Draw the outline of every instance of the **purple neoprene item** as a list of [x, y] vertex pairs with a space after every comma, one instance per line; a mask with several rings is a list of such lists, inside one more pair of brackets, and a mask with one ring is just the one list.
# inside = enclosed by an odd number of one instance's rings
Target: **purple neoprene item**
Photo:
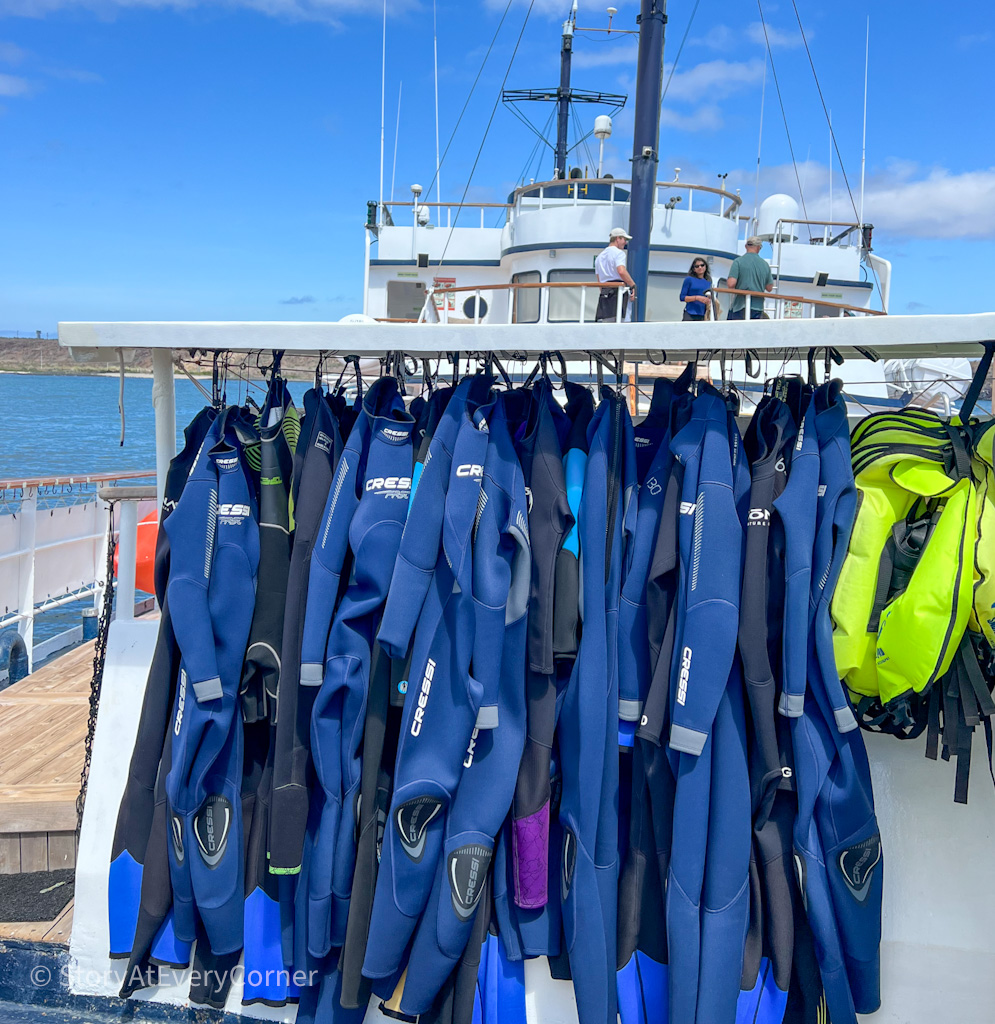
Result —
[[539, 909], [545, 906], [548, 900], [549, 805], [548, 800], [540, 810], [526, 817], [513, 820], [513, 857], [516, 905], [523, 909]]

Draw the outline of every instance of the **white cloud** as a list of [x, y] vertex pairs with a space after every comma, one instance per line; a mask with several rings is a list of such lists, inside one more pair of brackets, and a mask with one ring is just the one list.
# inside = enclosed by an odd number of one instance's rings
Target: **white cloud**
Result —
[[991, 42], [994, 35], [990, 32], [981, 32], [983, 33], [965, 34], [960, 36], [958, 40], [958, 45], [965, 49], [987, 44]]
[[[765, 37], [764, 25], [758, 21], [749, 25], [746, 31], [746, 38], [760, 46], [770, 45], [771, 49], [785, 49], [799, 47], [804, 44], [799, 30], [781, 30], [767, 23]], [[810, 42], [814, 37], [814, 33], [810, 30], [805, 33]]]
[[[534, 0], [531, 14], [557, 18], [565, 22], [570, 10], [570, 0]], [[634, 19], [639, 7], [639, 0], [613, 0], [612, 5], [621, 10], [612, 21], [613, 28], [626, 29], [636, 29]], [[607, 27], [608, 19], [603, 7], [588, 7], [577, 14], [580, 27]], [[492, 10], [504, 11], [508, 0], [485, 0], [486, 7]], [[523, 8], [528, 5], [529, 0], [519, 0], [515, 7]]]
[[633, 42], [609, 42], [592, 49], [585, 49], [575, 50], [572, 59], [572, 64], [579, 68], [591, 68], [622, 65], [635, 69], [637, 61], [637, 44]]
[[[666, 93], [667, 100], [713, 101], [737, 91], [744, 85], [760, 82], [763, 76], [764, 65], [762, 60], [735, 62], [718, 59], [693, 66], [685, 71], [677, 71], [670, 80]], [[665, 88], [671, 72], [671, 66], [667, 65], [664, 72]]]
[[[746, 44], [766, 48], [768, 40], [771, 49], [788, 49], [802, 46], [803, 42], [800, 32], [795, 29], [783, 30], [768, 24], [765, 38], [762, 22], [753, 22], [745, 28], [733, 28], [724, 24], [709, 25], [704, 31], [694, 31], [691, 38], [694, 43], [725, 52], [735, 52], [746, 48]], [[816, 34], [810, 30], [806, 34], [810, 42]]]
[[97, 73], [88, 71], [68, 68], [45, 68], [44, 73], [53, 78], [79, 82], [85, 84], [99, 83], [104, 81], [103, 77]]
[[21, 64], [28, 57], [28, 52], [15, 44], [10, 42], [0, 41], [0, 62], [7, 64], [16, 65]]
[[903, 180], [893, 175], [877, 175], [865, 194], [865, 219], [881, 229], [900, 236], [935, 238], [991, 238], [995, 233], [995, 167], [954, 174], [944, 169], [936, 169], [920, 180]]
[[717, 105], [712, 104], [699, 107], [686, 113], [680, 112], [665, 106], [661, 112], [661, 125], [678, 130], [693, 132], [703, 132], [719, 130], [723, 125], [721, 113]]
[[[957, 173], [943, 168], [924, 168], [910, 161], [893, 161], [885, 171], [872, 174], [867, 179], [864, 202], [864, 219], [879, 231], [897, 238], [951, 239], [989, 239], [995, 235], [995, 167]], [[810, 162], [798, 165], [798, 175], [805, 191], [808, 216], [814, 219], [827, 218], [829, 213], [828, 171], [826, 165]], [[797, 197], [795, 174], [791, 164], [763, 168], [760, 181], [760, 200], [774, 192], [783, 192]], [[855, 220], [854, 205], [859, 208], [859, 179], [851, 173], [852, 202], [837, 168], [833, 177], [833, 220]], [[730, 174], [729, 182], [743, 186], [744, 208], [752, 213], [754, 172], [742, 169]]]
[[[371, 11], [371, 6], [364, 0], [207, 0], [203, 3], [199, 0], [4, 0], [4, 14], [17, 16], [41, 18], [56, 11], [67, 10], [89, 11], [109, 18], [121, 10], [135, 8], [150, 10], [184, 10], [215, 4], [252, 10], [265, 15], [292, 21], [315, 21], [336, 24], [343, 13]], [[405, 10], [414, 7], [416, 0], [399, 0], [394, 10]]]
[[26, 79], [16, 76], [5, 74], [0, 74], [0, 96], [9, 97], [13, 97], [25, 95], [30, 91], [30, 84]]

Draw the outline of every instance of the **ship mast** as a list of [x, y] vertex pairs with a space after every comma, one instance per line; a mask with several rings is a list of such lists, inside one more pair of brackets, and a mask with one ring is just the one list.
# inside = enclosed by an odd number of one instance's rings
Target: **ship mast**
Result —
[[557, 93], [558, 112], [557, 125], [557, 138], [555, 150], [555, 178], [567, 178], [567, 154], [569, 115], [571, 96], [570, 80], [573, 38], [576, 20], [577, 0], [574, 0], [569, 17], [564, 23], [561, 46], [561, 64], [560, 83]]
[[636, 285], [636, 297], [633, 310], [633, 321], [644, 321], [649, 259], [649, 243], [655, 200], [663, 76], [663, 59], [666, 16], [666, 0], [641, 0], [634, 122], [629, 231], [632, 238], [628, 246], [627, 268]]

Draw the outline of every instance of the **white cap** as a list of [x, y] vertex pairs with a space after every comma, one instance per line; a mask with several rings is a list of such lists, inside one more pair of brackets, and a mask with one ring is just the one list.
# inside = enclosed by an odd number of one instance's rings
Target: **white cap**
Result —
[[622, 227], [615, 227], [610, 231], [609, 238], [610, 240], [614, 240], [615, 238], [622, 237], [631, 241], [632, 236], [626, 232]]

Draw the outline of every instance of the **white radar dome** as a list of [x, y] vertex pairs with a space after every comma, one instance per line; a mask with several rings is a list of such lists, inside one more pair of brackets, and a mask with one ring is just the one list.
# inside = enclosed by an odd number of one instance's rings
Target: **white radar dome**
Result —
[[796, 240], [798, 236], [798, 225], [789, 223], [781, 225], [779, 240], [776, 236], [778, 231], [778, 221], [797, 221], [800, 215], [798, 203], [791, 196], [784, 194], [775, 194], [766, 198], [762, 203], [758, 213], [756, 234], [768, 241], [774, 242], [778, 241], [787, 242]]
[[607, 115], [600, 115], [595, 119], [594, 126], [594, 136], [599, 140], [611, 137], [613, 125], [611, 117]]
[[339, 319], [338, 323], [351, 324], [373, 324], [377, 322], [374, 318], [362, 313], [352, 313], [346, 315]]

